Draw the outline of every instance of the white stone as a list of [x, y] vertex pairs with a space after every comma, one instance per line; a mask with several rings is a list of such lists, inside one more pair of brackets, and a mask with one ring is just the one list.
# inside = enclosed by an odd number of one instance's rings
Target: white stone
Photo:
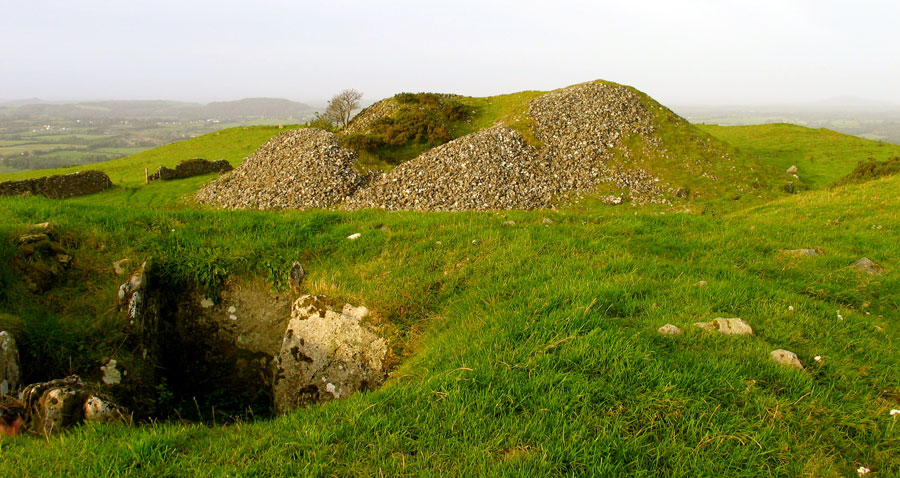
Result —
[[666, 324], [657, 329], [658, 333], [665, 335], [680, 335], [684, 331], [678, 327], [673, 324]]
[[360, 233], [355, 233], [348, 236], [347, 237], [348, 240], [355, 240], [362, 236], [361, 235]]
[[104, 384], [109, 385], [113, 385], [121, 383], [121, 379], [122, 377], [121, 373], [117, 368], [117, 361], [114, 359], [110, 359], [106, 365], [99, 367], [103, 373], [102, 380]]
[[200, 303], [201, 307], [205, 309], [212, 307], [213, 307], [214, 304], [211, 298], [203, 298]]
[[715, 331], [725, 335], [753, 335], [753, 330], [746, 322], [739, 318], [717, 318], [710, 322], [700, 322], [694, 323], [694, 326], [710, 331]]
[[803, 370], [804, 368], [797, 355], [793, 352], [782, 349], [777, 349], [770, 352], [770, 357], [776, 362], [780, 364]]

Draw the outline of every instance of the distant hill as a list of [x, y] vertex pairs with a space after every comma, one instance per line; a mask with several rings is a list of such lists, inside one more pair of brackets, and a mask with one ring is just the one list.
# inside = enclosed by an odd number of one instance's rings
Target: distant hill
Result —
[[278, 98], [249, 98], [234, 101], [216, 102], [206, 104], [158, 100], [121, 100], [66, 103], [51, 103], [36, 99], [32, 100], [21, 100], [0, 104], [0, 117], [5, 116], [46, 116], [69, 119], [168, 119], [190, 120], [195, 119], [280, 118], [305, 118], [311, 116], [314, 108], [306, 104]]

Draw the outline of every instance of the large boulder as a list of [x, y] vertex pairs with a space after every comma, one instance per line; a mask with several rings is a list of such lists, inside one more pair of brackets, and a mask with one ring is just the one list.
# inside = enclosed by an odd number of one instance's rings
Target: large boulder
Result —
[[365, 307], [354, 307], [348, 304], [339, 312], [335, 311], [329, 299], [323, 296], [304, 295], [293, 304], [290, 320], [276, 361], [277, 373], [274, 386], [275, 409], [281, 413], [289, 412], [302, 405], [347, 397], [358, 390], [371, 389], [381, 384], [385, 378], [384, 363], [387, 352], [387, 343], [363, 322], [369, 312]]
[[19, 363], [19, 355], [15, 340], [7, 331], [0, 331], [0, 395], [11, 395], [19, 389], [21, 374]]

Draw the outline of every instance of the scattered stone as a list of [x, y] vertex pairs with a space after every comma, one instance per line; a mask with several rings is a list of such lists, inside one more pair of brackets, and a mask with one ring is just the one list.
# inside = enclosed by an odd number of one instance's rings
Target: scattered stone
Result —
[[72, 258], [70, 255], [66, 254], [57, 254], [56, 257], [57, 262], [58, 262], [63, 265], [67, 265], [71, 262]]
[[551, 218], [547, 217], [544, 217], [542, 220], [542, 224], [546, 225], [550, 225], [554, 224], [554, 222]]
[[291, 289], [294, 294], [299, 294], [301, 290], [301, 286], [303, 281], [305, 277], [305, 270], [299, 262], [294, 261], [289, 272], [289, 281]]
[[623, 199], [621, 196], [609, 195], [600, 197], [600, 200], [603, 204], [608, 205], [619, 205], [623, 203]]
[[771, 358], [776, 362], [780, 364], [796, 368], [801, 370], [805, 369], [796, 354], [790, 351], [781, 349], [777, 349], [770, 353]]
[[700, 287], [703, 287], [708, 285], [708, 282], [705, 280], [701, 280], [697, 282], [693, 285]]
[[796, 165], [792, 165], [785, 171], [789, 174], [796, 174], [798, 173], [798, 169]]
[[515, 226], [516, 224], [516, 222], [512, 220], [510, 220], [503, 223], [504, 226]]
[[102, 382], [107, 385], [115, 385], [121, 383], [122, 376], [121, 372], [117, 368], [117, 361], [114, 359], [110, 359], [106, 364], [100, 367], [100, 368], [103, 373]]
[[387, 351], [387, 343], [360, 321], [369, 313], [365, 307], [355, 307], [347, 303], [343, 309], [346, 313], [340, 313], [329, 308], [330, 301], [323, 296], [304, 295], [293, 304], [291, 316], [277, 360], [277, 370], [274, 391], [276, 409], [281, 413], [289, 412], [300, 406], [316, 402], [347, 397], [356, 391], [374, 388], [384, 380], [383, 364]]
[[131, 263], [131, 259], [126, 258], [113, 262], [113, 268], [116, 275], [123, 275], [128, 274]]
[[41, 233], [49, 235], [53, 232], [53, 225], [49, 222], [41, 222], [43, 223], [38, 223], [28, 226], [29, 233], [35, 234], [39, 234]]
[[811, 249], [804, 249], [782, 250], [781, 252], [786, 255], [795, 256], [813, 256], [823, 254], [824, 250], [820, 248]]
[[5, 395], [11, 395], [17, 391], [20, 384], [21, 374], [18, 349], [14, 337], [6, 331], [0, 331], [0, 396]]
[[665, 335], [679, 335], [683, 333], [682, 329], [678, 327], [673, 324], [666, 324], [657, 329], [658, 333]]
[[855, 262], [851, 267], [852, 267], [858, 271], [866, 273], [872, 275], [880, 275], [883, 271], [883, 267], [866, 257], [863, 257]]
[[686, 199], [689, 197], [690, 193], [689, 189], [682, 187], [678, 188], [677, 188], [674, 194], [677, 197], [682, 199]]
[[210, 298], [203, 298], [200, 303], [201, 307], [205, 309], [211, 308], [215, 305], [213, 300]]
[[700, 322], [694, 323], [694, 326], [701, 328], [708, 331], [714, 331], [724, 335], [753, 335], [753, 330], [746, 322], [739, 318], [717, 318], [710, 322]]
[[360, 233], [355, 233], [348, 236], [347, 237], [348, 240], [355, 240], [362, 236], [361, 235]]
[[237, 312], [237, 308], [234, 306], [229, 306], [227, 310], [228, 313], [230, 314], [234, 314]]

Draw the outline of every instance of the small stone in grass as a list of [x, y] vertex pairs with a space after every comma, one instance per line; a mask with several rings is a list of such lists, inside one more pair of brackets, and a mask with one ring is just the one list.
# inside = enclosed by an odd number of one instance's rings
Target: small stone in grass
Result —
[[683, 330], [673, 324], [666, 324], [657, 329], [658, 333], [665, 335], [680, 335]]

